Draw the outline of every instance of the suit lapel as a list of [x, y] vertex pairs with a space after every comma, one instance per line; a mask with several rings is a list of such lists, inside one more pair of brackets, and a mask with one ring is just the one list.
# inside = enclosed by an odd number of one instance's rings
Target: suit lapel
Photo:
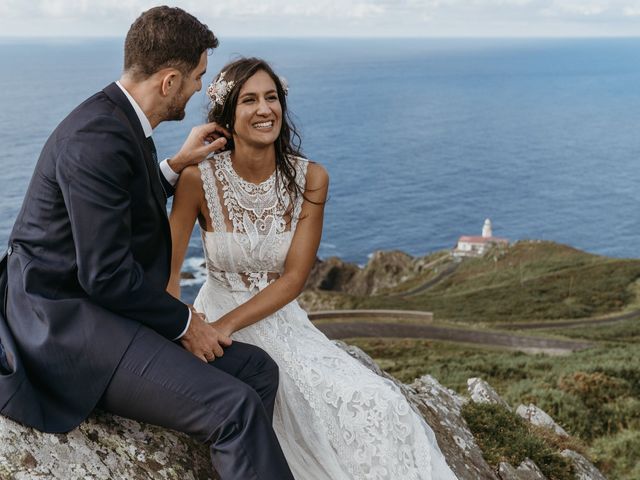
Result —
[[135, 137], [139, 148], [142, 152], [145, 165], [149, 178], [152, 192], [158, 207], [162, 211], [164, 219], [166, 217], [166, 196], [159, 175], [159, 170], [156, 162], [153, 157], [148, 141], [145, 135], [137, 115], [133, 107], [120, 88], [114, 82], [106, 87], [103, 91], [120, 109], [124, 114]]

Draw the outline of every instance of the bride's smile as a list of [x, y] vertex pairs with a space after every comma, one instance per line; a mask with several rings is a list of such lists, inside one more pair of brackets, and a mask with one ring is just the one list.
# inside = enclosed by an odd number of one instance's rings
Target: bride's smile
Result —
[[262, 148], [272, 145], [277, 139], [281, 129], [282, 110], [275, 83], [266, 71], [260, 70], [246, 81], [239, 92], [235, 115], [235, 123], [233, 127], [234, 141], [238, 146], [243, 143], [254, 148]]

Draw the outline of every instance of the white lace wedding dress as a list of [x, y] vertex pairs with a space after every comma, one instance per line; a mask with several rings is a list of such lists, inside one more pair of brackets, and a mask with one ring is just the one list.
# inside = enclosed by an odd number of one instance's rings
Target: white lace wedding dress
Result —
[[[233, 339], [259, 346], [269, 353], [280, 367], [280, 382], [274, 414], [274, 428], [295, 478], [301, 480], [391, 479], [396, 480], [424, 479], [445, 480], [456, 478], [447, 465], [430, 428], [412, 409], [395, 385], [373, 373], [334, 344], [312, 324], [297, 302], [293, 301], [272, 315], [233, 334]], [[195, 307], [213, 321], [243, 303], [278, 277], [283, 270], [285, 258], [301, 211], [302, 199], [296, 200], [290, 223], [282, 217], [289, 204], [289, 195], [275, 175], [258, 185], [245, 181], [234, 171], [229, 153], [225, 152], [199, 164], [214, 232], [202, 231], [208, 276], [195, 301]], [[295, 158], [298, 184], [304, 187], [308, 161]]]

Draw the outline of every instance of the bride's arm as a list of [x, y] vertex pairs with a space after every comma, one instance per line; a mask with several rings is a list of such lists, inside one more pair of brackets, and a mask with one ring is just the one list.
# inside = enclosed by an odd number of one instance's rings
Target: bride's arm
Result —
[[195, 223], [201, 211], [201, 205], [204, 197], [200, 172], [198, 166], [190, 166], [183, 171], [177, 184], [171, 212], [169, 219], [171, 228], [172, 248], [171, 274], [167, 288], [168, 292], [176, 298], [180, 299], [180, 275], [188, 245]]
[[279, 278], [249, 300], [214, 322], [216, 329], [228, 335], [260, 320], [272, 314], [296, 298], [301, 292], [304, 286], [316, 259], [316, 255], [320, 242], [322, 231], [324, 211], [324, 205], [327, 195], [329, 180], [326, 170], [318, 164], [309, 163], [307, 172], [305, 197], [311, 201], [304, 200], [299, 220], [286, 259], [283, 273]]

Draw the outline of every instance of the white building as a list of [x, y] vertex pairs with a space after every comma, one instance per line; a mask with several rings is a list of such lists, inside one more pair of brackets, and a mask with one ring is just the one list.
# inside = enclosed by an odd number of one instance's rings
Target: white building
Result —
[[482, 232], [482, 236], [462, 236], [460, 237], [456, 246], [452, 253], [455, 257], [474, 256], [483, 256], [493, 245], [508, 245], [509, 243], [508, 239], [493, 236], [492, 229], [492, 225], [490, 219], [486, 219], [483, 226]]

